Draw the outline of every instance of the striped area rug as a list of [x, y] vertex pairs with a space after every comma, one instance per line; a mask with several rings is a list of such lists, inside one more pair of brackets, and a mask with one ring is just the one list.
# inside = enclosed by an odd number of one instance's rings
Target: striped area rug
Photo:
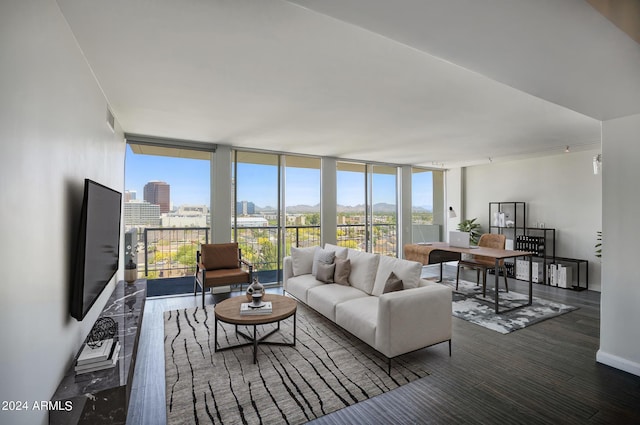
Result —
[[[387, 375], [387, 361], [385, 357], [309, 308], [299, 303], [297, 315], [297, 342], [295, 347], [259, 345], [257, 364], [252, 364], [252, 348], [245, 347], [214, 353], [214, 325], [213, 306], [165, 312], [165, 355], [167, 424], [215, 423], [220, 424], [294, 424], [303, 423], [366, 399], [386, 392], [429, 374], [420, 363], [419, 351], [392, 360], [391, 376]], [[233, 326], [219, 323], [218, 337], [221, 347], [239, 343]], [[293, 320], [289, 318], [281, 322], [281, 330], [269, 338], [274, 341], [291, 341]], [[272, 324], [257, 328], [263, 332], [270, 332]]]

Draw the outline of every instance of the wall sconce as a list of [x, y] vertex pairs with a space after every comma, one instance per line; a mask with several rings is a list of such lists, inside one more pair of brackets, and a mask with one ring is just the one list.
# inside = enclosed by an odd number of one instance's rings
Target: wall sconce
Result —
[[457, 217], [457, 215], [452, 207], [450, 205], [448, 213], [449, 218], [453, 218]]
[[600, 154], [593, 156], [593, 171], [594, 175], [598, 175], [599, 174], [602, 167], [602, 155]]

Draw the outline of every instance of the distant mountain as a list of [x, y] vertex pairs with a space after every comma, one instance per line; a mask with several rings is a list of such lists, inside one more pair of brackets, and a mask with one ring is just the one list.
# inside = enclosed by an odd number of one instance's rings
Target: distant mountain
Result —
[[313, 206], [307, 205], [299, 205], [289, 206], [286, 208], [286, 212], [289, 213], [296, 214], [303, 214], [316, 213], [320, 211], [320, 204], [317, 204]]
[[[314, 205], [300, 205], [288, 206], [285, 211], [290, 214], [305, 214], [316, 213], [320, 211], [320, 204]], [[373, 211], [379, 213], [392, 213], [396, 212], [396, 205], [387, 203], [377, 203], [373, 205]], [[354, 206], [337, 205], [337, 213], [357, 213], [365, 210], [365, 207], [362, 203]], [[270, 206], [260, 207], [256, 205], [255, 208], [256, 212], [275, 211], [275, 208]], [[413, 207], [413, 212], [433, 212], [430, 208], [421, 206]]]

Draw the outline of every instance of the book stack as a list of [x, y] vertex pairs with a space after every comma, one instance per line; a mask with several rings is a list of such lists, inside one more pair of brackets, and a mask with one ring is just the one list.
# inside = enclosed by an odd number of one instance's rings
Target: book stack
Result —
[[[516, 279], [528, 281], [529, 279], [529, 260], [516, 260]], [[540, 272], [542, 269], [537, 262], [532, 262], [532, 282], [537, 283], [542, 282], [542, 277]]]
[[118, 340], [113, 338], [105, 340], [100, 346], [92, 347], [87, 344], [84, 346], [76, 362], [75, 370], [76, 374], [88, 373], [110, 368], [114, 367], [117, 363], [120, 349], [120, 344]]
[[558, 264], [552, 264], [548, 266], [549, 268], [547, 276], [548, 276], [548, 285], [564, 288], [571, 288], [573, 280], [572, 279], [572, 269]]
[[240, 315], [251, 315], [272, 314], [272, 304], [269, 300], [265, 302], [262, 302], [260, 307], [256, 307], [253, 303], [241, 303]]

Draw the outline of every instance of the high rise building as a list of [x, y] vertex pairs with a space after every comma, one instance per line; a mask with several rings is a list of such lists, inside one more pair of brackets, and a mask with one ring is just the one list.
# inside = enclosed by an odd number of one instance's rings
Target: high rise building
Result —
[[134, 190], [125, 190], [124, 195], [124, 202], [128, 202], [136, 200], [136, 198], [137, 192]]
[[253, 202], [245, 201], [240, 201], [236, 203], [236, 214], [239, 215], [251, 215], [255, 214], [255, 205]]
[[160, 205], [160, 213], [166, 213], [170, 211], [170, 185], [165, 182], [157, 181], [152, 181], [147, 183], [144, 187], [144, 201], [148, 202], [151, 204]]
[[160, 226], [161, 222], [160, 215], [160, 206], [143, 201], [131, 201], [124, 204], [124, 221], [126, 226]]

